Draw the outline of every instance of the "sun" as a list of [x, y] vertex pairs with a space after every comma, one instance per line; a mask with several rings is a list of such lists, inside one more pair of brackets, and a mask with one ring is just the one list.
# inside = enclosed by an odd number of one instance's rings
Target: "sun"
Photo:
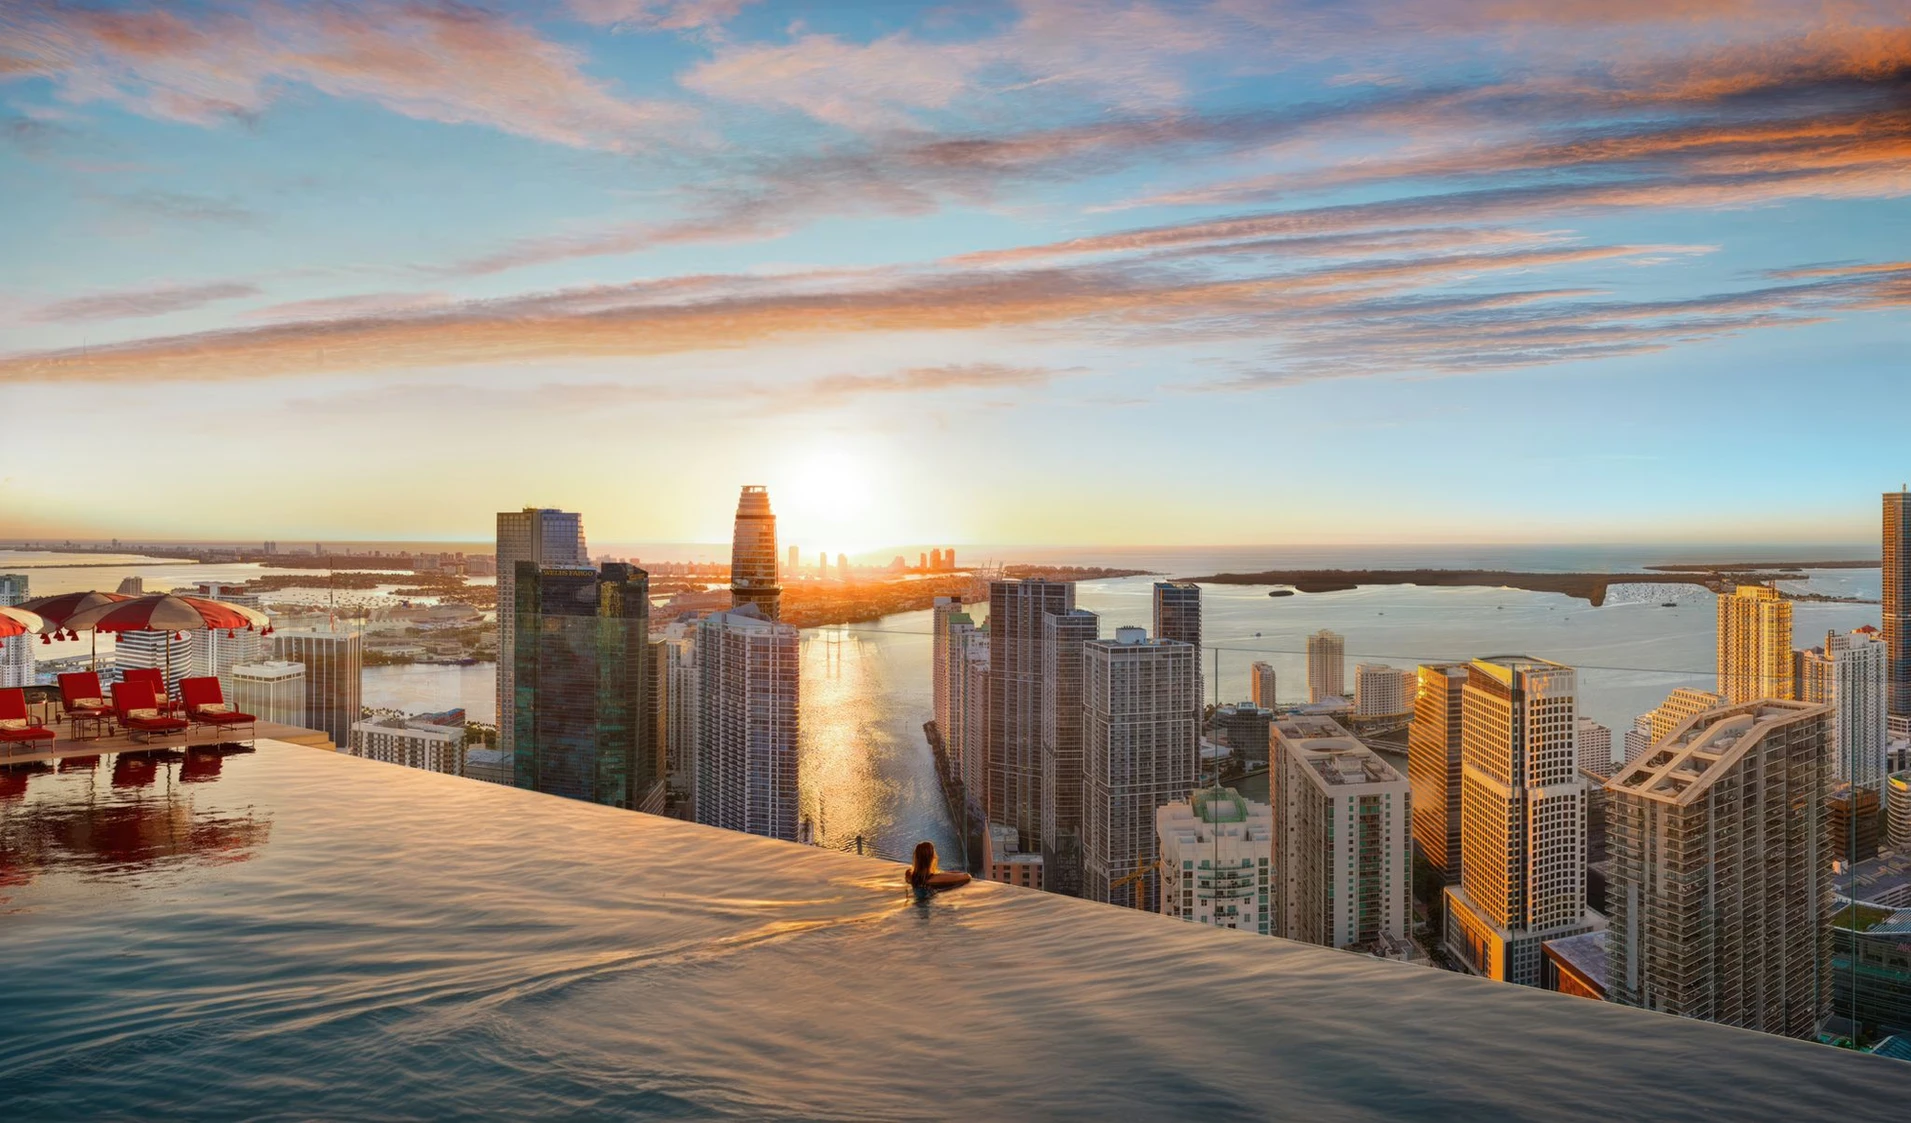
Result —
[[877, 485], [874, 466], [851, 451], [838, 448], [810, 450], [796, 458], [783, 475], [784, 483], [771, 488], [772, 503], [778, 514], [779, 539], [785, 544], [798, 543], [806, 554], [818, 550], [856, 554], [882, 542], [881, 528], [873, 526]]

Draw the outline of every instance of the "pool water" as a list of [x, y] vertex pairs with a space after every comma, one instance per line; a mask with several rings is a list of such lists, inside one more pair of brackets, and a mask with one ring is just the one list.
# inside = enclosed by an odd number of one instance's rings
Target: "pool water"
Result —
[[121, 754], [5, 771], [0, 780], [0, 1118], [570, 1118], [624, 1115], [694, 1118], [1453, 1118], [1901, 1118], [1911, 1065], [983, 883], [914, 905], [892, 865], [303, 748], [262, 741], [255, 753]]

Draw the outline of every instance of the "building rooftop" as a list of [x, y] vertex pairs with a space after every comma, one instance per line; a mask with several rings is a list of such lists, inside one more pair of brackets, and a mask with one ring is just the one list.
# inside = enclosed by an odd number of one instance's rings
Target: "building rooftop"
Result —
[[1328, 718], [1305, 716], [1287, 716], [1271, 725], [1280, 740], [1295, 746], [1307, 754], [1307, 762], [1326, 784], [1334, 786], [1399, 781], [1402, 776], [1371, 749], [1338, 723]]
[[1545, 947], [1604, 990], [1608, 985], [1607, 962], [1607, 931], [1602, 929], [1571, 936], [1545, 941]]
[[1838, 874], [1834, 879], [1834, 889], [1839, 896], [1892, 909], [1911, 908], [1911, 854], [1887, 853], [1852, 865], [1848, 873]]
[[915, 905], [895, 865], [266, 740], [253, 752], [121, 753], [14, 769], [0, 799], [0, 895], [14, 971], [0, 994], [0, 1117], [570, 1118], [649, 1114], [707, 1118], [1184, 1118], [1686, 1120], [1761, 1117], [1901, 1118], [1903, 1063], [993, 884], [977, 884]]
[[1789, 723], [1823, 714], [1827, 708], [1815, 703], [1773, 699], [1713, 709], [1687, 719], [1633, 760], [1618, 769], [1607, 784], [1607, 790], [1675, 805], [1688, 805], [1705, 795], [1717, 780], [1728, 773], [1752, 746], [1768, 734]]

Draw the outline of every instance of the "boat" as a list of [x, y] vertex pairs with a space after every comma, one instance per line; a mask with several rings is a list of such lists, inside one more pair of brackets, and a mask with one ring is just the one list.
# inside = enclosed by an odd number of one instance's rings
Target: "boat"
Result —
[[1294, 595], [1294, 590], [1288, 589], [1275, 589], [1266, 594], [1270, 597], [1285, 597]]
[[1678, 606], [1677, 602], [1668, 601], [1662, 603], [1661, 607], [1673, 608]]

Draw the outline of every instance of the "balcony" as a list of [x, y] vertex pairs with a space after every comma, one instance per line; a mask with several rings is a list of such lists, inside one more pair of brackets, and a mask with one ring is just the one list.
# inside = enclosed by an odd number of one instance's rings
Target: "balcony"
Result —
[[891, 865], [267, 741], [250, 753], [208, 748], [80, 756], [8, 768], [0, 797], [0, 924], [9, 971], [0, 1004], [0, 1117], [571, 1117], [645, 1113], [743, 1118], [1427, 1118], [1484, 1119], [1898, 1118], [1911, 1071], [1903, 1063], [985, 883], [914, 905]]

